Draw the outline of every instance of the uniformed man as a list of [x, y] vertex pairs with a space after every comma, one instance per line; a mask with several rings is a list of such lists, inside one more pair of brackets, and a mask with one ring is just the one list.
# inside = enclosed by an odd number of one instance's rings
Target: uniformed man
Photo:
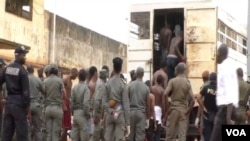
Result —
[[[166, 141], [172, 141], [176, 140], [176, 134], [178, 134], [178, 141], [185, 141], [186, 139], [187, 127], [187, 123], [188, 117], [193, 107], [194, 103], [194, 99], [191, 85], [187, 78], [186, 77], [186, 64], [184, 63], [179, 63], [176, 67], [175, 74], [176, 72], [176, 77], [170, 80], [166, 89], [164, 93], [166, 100], [166, 107], [165, 118], [168, 117], [167, 120], [167, 126]], [[171, 103], [169, 107], [168, 106], [168, 97], [171, 91]]]
[[46, 65], [44, 69], [44, 71], [46, 78], [49, 77], [50, 65]]
[[122, 59], [118, 57], [117, 57], [113, 59], [114, 76], [107, 82], [107, 86], [106, 87], [107, 91], [105, 95], [104, 94], [103, 102], [104, 108], [107, 114], [105, 124], [105, 134], [104, 136], [106, 141], [119, 141], [123, 139], [124, 135], [124, 126], [126, 127], [126, 131], [125, 138], [126, 136], [127, 138], [130, 133], [130, 124], [129, 107], [129, 103], [128, 92], [126, 84], [121, 80], [120, 75], [122, 68]]
[[76, 68], [72, 68], [70, 73], [64, 80], [63, 78], [64, 85], [66, 92], [66, 96], [64, 100], [64, 103], [65, 107], [63, 111], [64, 111], [62, 125], [63, 130], [61, 138], [61, 141], [67, 141], [67, 132], [69, 129], [70, 131], [72, 127], [71, 122], [71, 113], [70, 104], [70, 100], [72, 85], [72, 80], [75, 80], [77, 78], [78, 74], [78, 70]]
[[32, 129], [30, 135], [31, 133], [31, 140], [37, 141], [41, 140], [42, 118], [42, 107], [41, 94], [43, 94], [45, 93], [44, 88], [42, 82], [38, 77], [34, 76], [34, 68], [32, 64], [28, 64], [30, 65], [27, 65], [28, 76], [29, 80], [30, 95], [31, 103], [31, 114], [32, 116], [30, 124], [31, 128]]
[[88, 121], [90, 117], [89, 111], [90, 109], [90, 91], [86, 83], [85, 84], [85, 80], [87, 76], [87, 72], [83, 69], [82, 68], [79, 72], [79, 77], [78, 75], [79, 81], [79, 83], [73, 87], [71, 96], [70, 101], [71, 107], [73, 114], [73, 125], [71, 133], [71, 137], [72, 141], [89, 141], [89, 134], [88, 130], [90, 130], [90, 126], [88, 123]]
[[1, 77], [0, 78], [0, 87], [5, 81], [8, 94], [5, 107], [4, 120], [4, 124], [3, 141], [11, 141], [13, 137], [14, 132], [16, 131], [17, 140], [20, 141], [28, 141], [28, 130], [27, 115], [29, 120], [30, 120], [30, 101], [29, 82], [27, 73], [25, 69], [22, 65], [26, 64], [25, 63], [27, 50], [22, 46], [16, 48], [14, 54], [15, 52], [15, 61], [7, 66], [3, 71], [3, 73]]
[[243, 72], [242, 68], [238, 68], [237, 70], [237, 74], [239, 83], [239, 106], [236, 110], [237, 116], [238, 117], [236, 121], [235, 120], [235, 124], [239, 125], [243, 125], [246, 124], [247, 118], [247, 105], [248, 99], [250, 95], [250, 85], [246, 82], [243, 80]]
[[145, 139], [145, 127], [148, 127], [149, 125], [150, 113], [150, 99], [149, 90], [142, 80], [144, 75], [144, 70], [142, 67], [138, 67], [136, 71], [136, 80], [132, 82], [128, 85], [128, 91], [130, 102], [130, 122], [131, 132], [127, 140], [130, 141], [144, 141]]
[[105, 93], [106, 88], [105, 86], [108, 75], [106, 70], [101, 70], [99, 74], [99, 79], [97, 81], [96, 88], [94, 96], [94, 115], [93, 113], [94, 121], [94, 125], [93, 141], [97, 141], [104, 140], [103, 137], [103, 130], [101, 126], [102, 126], [103, 118], [104, 115], [103, 110], [102, 102], [103, 96]]
[[38, 68], [37, 73], [39, 78], [43, 81], [44, 79], [43, 72], [43, 70], [44, 72], [43, 67], [39, 67], [41, 68]]
[[234, 109], [238, 107], [239, 97], [239, 86], [236, 73], [236, 69], [232, 64], [231, 66], [231, 62], [228, 58], [228, 46], [225, 44], [221, 44], [217, 51], [217, 62], [218, 74], [217, 87], [216, 102], [218, 109], [218, 113], [217, 111], [215, 119], [216, 118], [211, 136], [210, 141], [222, 141], [222, 125], [225, 124], [229, 124], [229, 125], [233, 124], [232, 120], [235, 120], [235, 114], [233, 114]]
[[63, 82], [63, 80], [57, 76], [58, 74], [58, 68], [56, 64], [50, 64], [50, 66], [49, 77], [44, 80], [44, 84], [46, 101], [45, 115], [46, 126], [46, 130], [47, 136], [46, 134], [47, 141], [58, 141], [60, 138], [61, 129], [63, 112], [63, 100], [65, 93]]
[[204, 141], [210, 141], [210, 139], [214, 124], [214, 118], [217, 112], [216, 97], [217, 83], [217, 77], [216, 73], [211, 73], [209, 77], [209, 83], [204, 86], [201, 90], [200, 93], [197, 98], [199, 104], [201, 109], [202, 109], [202, 127], [202, 135], [204, 139]]
[[[2, 117], [3, 113], [4, 103], [2, 102], [5, 102], [5, 97], [3, 97], [3, 91], [0, 85], [0, 104], [1, 102], [0, 107], [0, 131], [2, 134], [2, 128], [3, 118]], [[1, 77], [3, 69], [4, 69], [4, 67], [6, 64], [3, 58], [0, 58], [0, 77]], [[2, 139], [2, 135], [1, 133], [1, 137]]]

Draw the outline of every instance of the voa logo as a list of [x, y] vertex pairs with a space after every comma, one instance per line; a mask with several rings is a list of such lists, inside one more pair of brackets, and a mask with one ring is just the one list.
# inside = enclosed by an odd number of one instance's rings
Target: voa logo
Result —
[[246, 136], [246, 133], [244, 129], [226, 129], [227, 135], [230, 136]]

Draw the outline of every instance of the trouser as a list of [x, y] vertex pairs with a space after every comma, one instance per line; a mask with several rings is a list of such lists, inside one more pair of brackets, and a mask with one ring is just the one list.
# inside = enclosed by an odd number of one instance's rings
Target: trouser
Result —
[[13, 136], [15, 131], [16, 131], [16, 140], [19, 141], [28, 141], [28, 125], [26, 115], [26, 109], [21, 107], [14, 104], [7, 104], [5, 107], [4, 119], [3, 134], [3, 140], [1, 141], [12, 141]]
[[42, 108], [40, 103], [38, 102], [32, 102], [31, 105], [31, 123], [30, 121], [31, 132], [29, 132], [30, 136], [30, 139], [33, 141], [42, 141], [42, 126], [43, 122], [42, 117]]
[[245, 107], [241, 107], [241, 106], [237, 108], [236, 111], [237, 117], [238, 117], [236, 121], [235, 122], [236, 125], [246, 125], [247, 118], [246, 111], [247, 111]]
[[95, 124], [94, 127], [93, 137], [93, 141], [98, 141], [102, 140], [103, 141], [104, 140], [103, 135], [103, 128], [99, 120], [99, 123]]
[[175, 67], [178, 65], [179, 61], [177, 57], [167, 56], [166, 60], [167, 64], [167, 68], [168, 80], [169, 80], [175, 77]]
[[224, 107], [220, 107], [218, 108], [218, 112], [216, 113], [215, 120], [211, 136], [210, 141], [222, 141], [222, 125], [227, 123], [226, 120], [227, 110], [226, 106]]
[[46, 137], [47, 141], [58, 141], [60, 138], [62, 123], [63, 112], [62, 107], [61, 105], [48, 105], [45, 110], [46, 129]]
[[127, 140], [128, 141], [144, 141], [145, 139], [145, 131], [146, 117], [145, 112], [143, 112], [139, 110], [131, 110], [130, 113], [130, 124], [131, 132]]
[[178, 136], [178, 141], [186, 141], [187, 127], [188, 122], [187, 117], [185, 113], [186, 112], [181, 112], [174, 109], [171, 109], [169, 115], [167, 123], [166, 140], [167, 141], [175, 141], [176, 139], [176, 133]]
[[160, 126], [162, 125], [157, 122], [159, 121], [156, 121], [157, 125], [156, 123], [157, 126], [156, 131], [153, 133], [155, 133], [154, 136], [154, 141], [160, 141], [161, 131], [162, 127]]
[[210, 141], [210, 139], [212, 132], [214, 124], [213, 122], [209, 121], [203, 117], [202, 120], [202, 135], [204, 139], [204, 141]]
[[150, 119], [149, 123], [149, 127], [150, 128], [146, 129], [146, 135], [147, 141], [154, 141], [154, 120], [152, 119]]
[[71, 134], [71, 137], [72, 141], [89, 141], [89, 131], [87, 131], [91, 129], [88, 129], [90, 125], [88, 125], [89, 123], [88, 124], [88, 120], [84, 115], [84, 111], [82, 110], [74, 110], [73, 123]]
[[[105, 133], [104, 135], [105, 141], [122, 141], [124, 137], [125, 131], [125, 123], [124, 114], [125, 113], [121, 112], [116, 120], [112, 114], [108, 114], [108, 113], [106, 114], [105, 129]], [[145, 123], [145, 120], [144, 121]], [[131, 126], [131, 123], [130, 124]]]

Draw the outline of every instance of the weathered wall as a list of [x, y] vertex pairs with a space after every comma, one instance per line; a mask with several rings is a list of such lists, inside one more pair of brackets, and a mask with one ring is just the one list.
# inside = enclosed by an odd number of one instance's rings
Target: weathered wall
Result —
[[[57, 16], [56, 19], [56, 52], [55, 50], [56, 62], [62, 67], [70, 68], [72, 67], [83, 68], [87, 68], [93, 65], [100, 69], [104, 65], [108, 65], [111, 70], [112, 68], [112, 59], [115, 57], [119, 57], [123, 58], [124, 63], [123, 68], [123, 72], [126, 72], [126, 68], [127, 56], [126, 52], [127, 46], [121, 43], [99, 34], [86, 28], [80, 26], [61, 17]], [[52, 40], [53, 26], [49, 26], [49, 37], [51, 41], [50, 44], [50, 59], [52, 59]], [[47, 12], [49, 16], [45, 16], [49, 18], [45, 20], [53, 25], [53, 14]], [[115, 31], [110, 31], [113, 32]]]
[[[44, 1], [42, 0], [33, 0], [33, 6], [32, 21], [17, 16], [11, 13], [5, 11], [5, 0], [1, 0], [0, 3], [0, 39], [4, 39], [31, 47], [29, 54], [27, 54], [27, 60], [30, 62], [37, 64], [46, 64], [48, 61], [48, 38], [48, 34], [46, 31], [46, 27], [44, 15]], [[13, 54], [13, 50], [2, 50], [1, 48], [0, 52], [0, 56], [4, 57], [5, 58], [13, 59], [14, 55]]]

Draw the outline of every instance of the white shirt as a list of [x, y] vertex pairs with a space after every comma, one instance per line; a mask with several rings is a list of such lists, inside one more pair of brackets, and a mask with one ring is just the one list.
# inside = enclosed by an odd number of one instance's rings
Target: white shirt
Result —
[[236, 107], [238, 107], [239, 95], [239, 89], [237, 76], [236, 69], [232, 64], [229, 59], [225, 59], [222, 63], [217, 65], [218, 69], [217, 80], [217, 91], [216, 98], [217, 106], [230, 104], [231, 103]]

